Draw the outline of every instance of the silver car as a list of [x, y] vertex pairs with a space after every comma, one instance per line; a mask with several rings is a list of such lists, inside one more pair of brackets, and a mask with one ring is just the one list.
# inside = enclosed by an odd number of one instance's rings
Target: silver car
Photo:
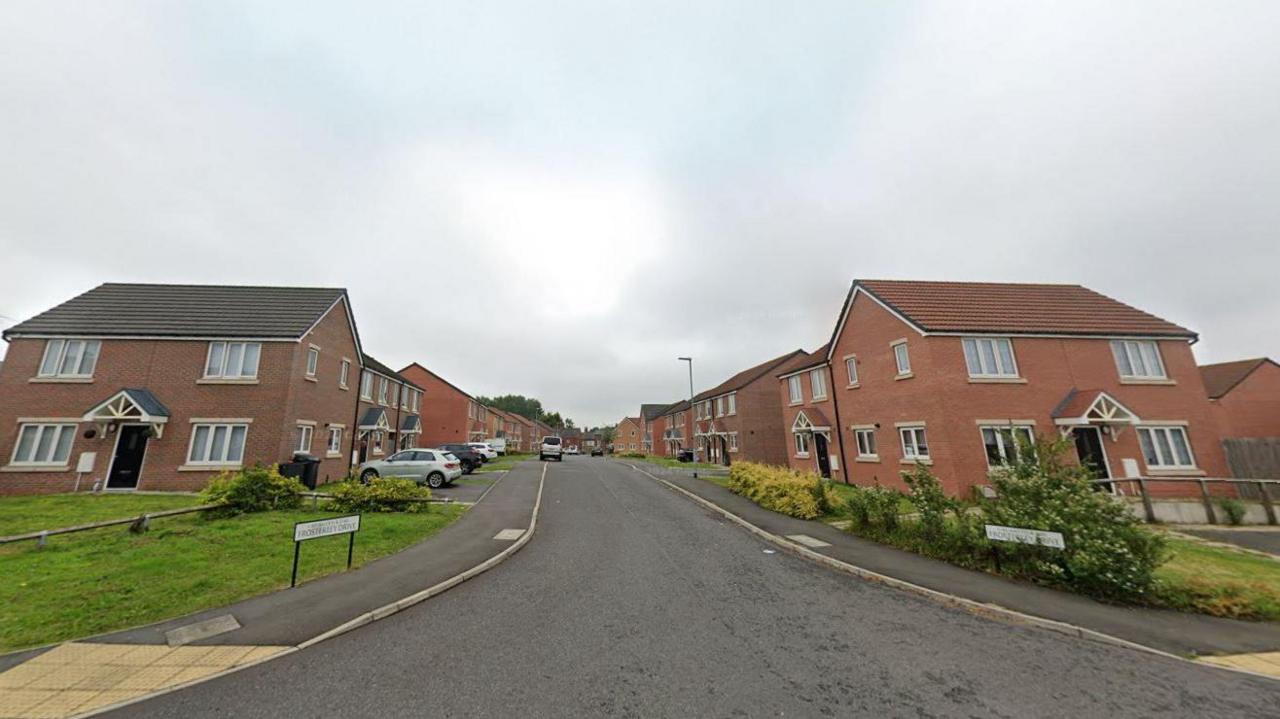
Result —
[[463, 475], [461, 461], [452, 453], [437, 449], [408, 449], [396, 453], [384, 459], [368, 461], [358, 466], [356, 474], [363, 482], [378, 477], [396, 477], [410, 479], [419, 484], [425, 484], [431, 488], [439, 488], [456, 480]]

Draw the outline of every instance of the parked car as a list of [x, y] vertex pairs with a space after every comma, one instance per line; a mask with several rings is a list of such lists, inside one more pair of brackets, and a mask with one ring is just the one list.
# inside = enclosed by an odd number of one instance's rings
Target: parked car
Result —
[[498, 458], [498, 453], [488, 442], [469, 442], [466, 444], [479, 453], [484, 456], [486, 462]]
[[693, 450], [689, 449], [681, 449], [677, 456], [677, 461], [685, 463], [694, 462], [696, 458]]
[[477, 468], [483, 464], [486, 460], [484, 456], [468, 445], [463, 443], [440, 444], [439, 449], [449, 452], [458, 457], [462, 465], [463, 474], [470, 474]]
[[590, 456], [594, 457], [597, 456], [604, 456], [604, 449], [601, 447], [593, 447], [590, 452]]
[[494, 438], [488, 439], [485, 442], [500, 455], [505, 455], [507, 450], [507, 443], [505, 438]]
[[398, 452], [384, 459], [367, 461], [359, 466], [356, 473], [360, 480], [366, 482], [379, 477], [395, 477], [406, 478], [435, 489], [445, 486], [462, 476], [462, 466], [459, 458], [448, 451], [429, 449], [412, 449]]
[[580, 454], [580, 449], [576, 446], [569, 446], [565, 451], [566, 454], [572, 455], [576, 455]]
[[553, 458], [558, 461], [563, 461], [563, 451], [561, 438], [557, 436], [547, 436], [542, 438], [539, 452], [541, 462]]

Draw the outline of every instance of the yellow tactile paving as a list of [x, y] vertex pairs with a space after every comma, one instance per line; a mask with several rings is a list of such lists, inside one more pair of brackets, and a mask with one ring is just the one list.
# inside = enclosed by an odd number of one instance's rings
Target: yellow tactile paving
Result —
[[1261, 653], [1200, 657], [1201, 662], [1245, 670], [1257, 673], [1280, 677], [1280, 652], [1265, 652]]
[[174, 686], [198, 680], [234, 667], [263, 659], [286, 649], [278, 646], [182, 646], [67, 643], [0, 673], [0, 719], [27, 719], [67, 717], [88, 712]]

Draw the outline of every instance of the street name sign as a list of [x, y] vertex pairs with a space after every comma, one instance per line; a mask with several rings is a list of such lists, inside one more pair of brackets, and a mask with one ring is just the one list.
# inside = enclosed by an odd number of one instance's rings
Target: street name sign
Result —
[[335, 518], [295, 523], [294, 538], [295, 542], [340, 534], [350, 533], [358, 531], [360, 527], [360, 514]]
[[985, 525], [986, 537], [991, 540], [1045, 546], [1064, 550], [1065, 545], [1062, 533], [994, 525]]

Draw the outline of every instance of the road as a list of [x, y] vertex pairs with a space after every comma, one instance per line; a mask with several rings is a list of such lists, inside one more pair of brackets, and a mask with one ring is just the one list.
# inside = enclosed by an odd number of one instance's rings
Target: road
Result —
[[[177, 717], [642, 716], [1215, 716], [1274, 716], [1280, 706], [1280, 684], [979, 617], [815, 566], [770, 547], [637, 472], [601, 458], [575, 457], [549, 467], [538, 530], [529, 545], [501, 566], [422, 605], [294, 655], [118, 711], [117, 716]], [[539, 472], [537, 462], [515, 471]]]

